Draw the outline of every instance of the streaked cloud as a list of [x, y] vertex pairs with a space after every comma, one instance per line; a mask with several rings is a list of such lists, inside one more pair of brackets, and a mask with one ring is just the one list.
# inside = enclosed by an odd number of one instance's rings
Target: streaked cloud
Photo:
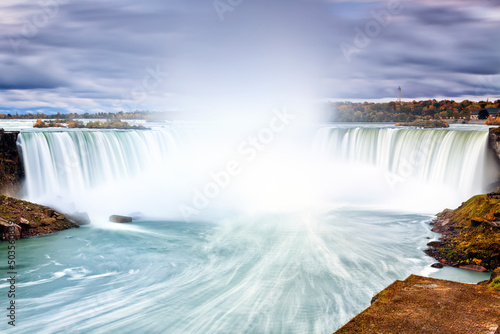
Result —
[[[389, 2], [373, 1], [292, 1], [286, 2], [244, 1], [224, 13], [223, 21], [211, 1], [149, 1], [140, 3], [132, 1], [78, 1], [56, 0], [38, 3], [7, 0], [0, 5], [4, 18], [0, 24], [0, 109], [7, 110], [47, 107], [62, 108], [69, 111], [107, 111], [128, 108], [164, 110], [233, 108], [255, 101], [264, 103], [292, 98], [361, 99], [371, 100], [395, 97], [397, 85], [403, 86], [403, 97], [410, 99], [439, 97], [462, 98], [500, 98], [500, 4], [490, 1], [401, 1], [401, 13], [390, 15], [390, 22], [384, 25], [374, 16], [388, 11]], [[366, 28], [371, 29], [368, 44], [352, 53], [348, 62], [340, 45], [356, 46], [355, 40], [358, 30], [366, 34]], [[150, 68], [159, 68], [162, 73], [168, 73], [160, 84], [144, 88], [143, 83]]]

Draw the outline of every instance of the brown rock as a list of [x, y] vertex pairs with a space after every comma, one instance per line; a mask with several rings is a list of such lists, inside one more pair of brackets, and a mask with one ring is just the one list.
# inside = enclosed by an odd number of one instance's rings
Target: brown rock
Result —
[[500, 316], [500, 291], [483, 286], [436, 279], [412, 275], [403, 281], [396, 281], [373, 298], [376, 302], [363, 311], [337, 331], [336, 334], [380, 333], [437, 334], [464, 333], [470, 334], [479, 333], [494, 333], [498, 328]]
[[119, 223], [132, 222], [132, 217], [117, 215], [112, 215], [109, 217], [109, 221], [112, 222]]
[[[14, 198], [0, 195], [0, 222], [4, 222], [0, 226], [0, 241], [5, 240], [8, 232], [10, 231], [9, 226], [11, 226], [10, 221], [17, 224], [12, 229], [16, 238], [25, 238], [34, 237], [40, 235], [52, 233], [74, 227], [79, 227], [75, 223], [69, 220], [67, 215], [56, 212], [48, 207], [39, 205]], [[54, 217], [46, 216], [53, 213]]]
[[21, 237], [21, 232], [22, 230], [20, 226], [14, 223], [5, 221], [4, 220], [0, 220], [0, 236], [1, 240], [12, 240], [10, 239], [19, 240]]
[[488, 271], [485, 267], [477, 265], [469, 265], [471, 264], [467, 265], [459, 266], [459, 268], [464, 269], [476, 271], [480, 272], [484, 272]]
[[52, 216], [55, 212], [54, 210], [49, 208], [45, 208], [44, 211], [45, 215], [49, 217], [53, 217]]
[[436, 268], [443, 268], [443, 264], [441, 263], [435, 263], [431, 265], [431, 267]]
[[45, 218], [43, 219], [42, 219], [40, 224], [43, 226], [46, 226], [54, 224], [56, 221], [56, 219], [54, 218]]
[[22, 217], [19, 217], [18, 220], [18, 225], [22, 226], [21, 227], [21, 228], [26, 229], [31, 227], [31, 223], [26, 219]]
[[15, 239], [18, 240], [21, 238], [22, 229], [19, 225], [15, 224], [13, 225], [14, 227], [14, 231]]
[[427, 242], [427, 246], [437, 248], [441, 247], [442, 243], [438, 241], [432, 241], [428, 243]]

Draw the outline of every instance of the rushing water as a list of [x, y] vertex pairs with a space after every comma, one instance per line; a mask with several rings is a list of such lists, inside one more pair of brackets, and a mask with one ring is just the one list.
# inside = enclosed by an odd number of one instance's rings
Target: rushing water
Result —
[[[89, 211], [93, 224], [51, 235], [17, 242], [18, 282], [16, 331], [27, 333], [234, 333], [331, 333], [368, 305], [372, 296], [396, 279], [403, 279], [410, 274], [436, 275], [436, 270], [428, 267], [434, 261], [422, 252], [429, 238], [435, 237], [428, 224], [436, 207], [454, 205], [483, 189], [488, 180], [487, 131], [421, 130], [415, 129], [323, 127], [311, 137], [313, 156], [294, 149], [295, 160], [289, 156], [266, 166], [278, 167], [276, 173], [251, 173], [258, 165], [242, 165], [243, 171], [233, 185], [220, 190], [235, 201], [215, 201], [190, 222], [182, 221], [177, 205], [192, 196], [192, 185], [204, 180], [194, 176], [212, 164], [203, 164], [197, 157], [206, 150], [199, 135], [189, 136], [190, 129], [168, 128], [149, 131], [93, 131], [25, 132], [19, 138], [26, 170], [25, 198], [69, 210]], [[244, 210], [241, 202], [259, 200], [256, 196], [242, 197], [249, 190], [261, 189], [266, 203], [279, 194], [285, 205], [265, 206], [266, 210]], [[130, 213], [140, 211], [143, 218], [131, 224], [119, 225], [108, 223], [106, 217], [114, 213]], [[476, 281], [481, 279], [479, 274], [472, 277], [447, 271], [455, 280]], [[8, 288], [7, 283], [0, 283], [0, 292], [3, 296]], [[276, 191], [285, 185], [289, 186], [282, 194]], [[286, 174], [285, 184], [278, 178]], [[213, 149], [210, 156], [220, 153]], [[199, 145], [203, 150], [191, 150]]]

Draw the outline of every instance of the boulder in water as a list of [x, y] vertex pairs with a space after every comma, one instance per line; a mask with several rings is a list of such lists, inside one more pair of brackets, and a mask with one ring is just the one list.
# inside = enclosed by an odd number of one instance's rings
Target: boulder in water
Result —
[[111, 222], [120, 223], [132, 222], [132, 217], [127, 216], [115, 215], [111, 215], [109, 218], [110, 223]]

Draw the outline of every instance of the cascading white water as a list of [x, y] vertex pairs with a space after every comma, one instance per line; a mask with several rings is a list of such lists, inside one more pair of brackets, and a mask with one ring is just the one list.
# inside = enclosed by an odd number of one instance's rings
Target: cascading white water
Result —
[[[252, 165], [247, 169], [247, 173], [232, 181], [233, 189], [224, 191], [243, 201], [255, 203], [262, 199], [267, 203], [295, 196], [288, 204], [295, 207], [300, 203], [323, 202], [330, 204], [383, 204], [392, 208], [412, 209], [404, 204], [433, 212], [444, 204], [453, 205], [473, 194], [483, 191], [490, 174], [487, 170], [487, 131], [430, 130], [385, 128], [348, 128], [324, 127], [317, 131], [313, 147], [317, 160], [304, 159], [299, 149], [291, 159], [269, 163], [263, 162], [262, 168], [268, 170], [252, 174]], [[215, 155], [216, 148], [204, 147], [210, 138], [195, 135], [190, 139], [193, 147], [203, 147], [203, 155], [199, 150], [188, 153], [189, 158], [181, 163], [177, 151], [190, 151], [186, 145], [179, 149], [178, 135], [171, 129], [145, 131], [94, 131], [26, 132], [19, 135], [26, 175], [25, 190], [27, 199], [58, 206], [62, 200], [54, 201], [55, 197], [76, 203], [88, 202], [93, 197], [97, 203], [89, 203], [81, 209], [92, 211], [92, 206], [102, 206], [102, 202], [114, 198], [113, 209], [120, 211], [119, 202], [128, 210], [137, 211], [146, 209], [134, 206], [122, 196], [127, 190], [141, 195], [134, 203], [142, 202], [161, 207], [165, 197], [170, 204], [184, 196], [184, 201], [189, 202], [192, 190], [196, 185], [195, 176], [208, 173], [203, 161]], [[182, 174], [194, 165], [201, 167], [188, 176]], [[266, 189], [267, 197], [263, 194], [253, 194], [260, 189]], [[440, 197], [446, 197], [449, 201], [435, 201]], [[268, 185], [277, 184], [277, 189], [270, 189]], [[170, 210], [175, 210], [176, 204], [172, 204]], [[406, 203], [397, 202], [403, 197]], [[434, 207], [428, 203], [441, 205]]]
[[175, 133], [170, 131], [104, 131], [26, 132], [21, 133], [17, 142], [21, 147], [24, 167], [26, 176], [25, 185], [26, 198], [40, 202], [56, 205], [61, 198], [71, 201], [77, 200], [79, 195], [88, 195], [91, 190], [104, 187], [115, 187], [141, 175], [150, 173], [159, 166], [165, 166], [167, 161], [175, 155], [177, 150], [177, 142]]
[[[325, 127], [318, 130], [314, 146], [318, 155], [322, 158], [321, 163], [329, 166], [332, 174], [342, 175], [333, 179], [332, 188], [336, 184], [343, 184], [342, 180], [348, 179], [350, 188], [360, 183], [362, 188], [357, 190], [359, 195], [369, 189], [373, 190], [371, 195], [387, 202], [392, 192], [392, 198], [404, 196], [409, 204], [417, 206], [426, 198], [447, 197], [452, 201], [438, 201], [439, 205], [450, 204], [465, 199], [469, 196], [485, 190], [485, 186], [493, 179], [496, 166], [490, 158], [487, 146], [488, 133], [484, 131], [468, 131], [424, 129], [374, 128], [339, 128]], [[342, 189], [344, 195], [350, 191]], [[416, 196], [407, 196], [411, 193]], [[415, 202], [416, 197], [421, 198]]]

